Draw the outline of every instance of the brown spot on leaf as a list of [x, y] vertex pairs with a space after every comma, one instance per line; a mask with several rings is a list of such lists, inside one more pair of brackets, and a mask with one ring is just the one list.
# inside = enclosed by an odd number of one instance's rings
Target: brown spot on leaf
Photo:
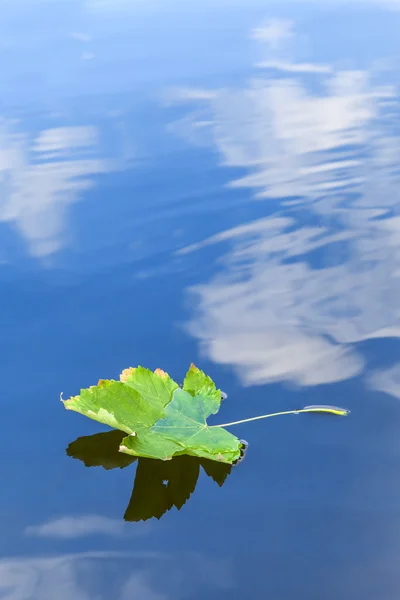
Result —
[[194, 363], [191, 363], [190, 367], [189, 368], [190, 371], [196, 371], [198, 370], [196, 366], [195, 367]]
[[121, 374], [120, 375], [120, 381], [122, 382], [126, 382], [133, 373], [134, 373], [135, 369], [136, 368], [130, 367], [128, 368], [123, 370]]
[[167, 379], [169, 377], [168, 373], [167, 373], [161, 369], [157, 368], [154, 372], [156, 375], [164, 379]]
[[106, 382], [107, 381], [103, 379], [99, 379], [98, 384], [96, 385], [100, 386], [104, 385]]
[[217, 460], [219, 461], [223, 461], [223, 457], [221, 453], [220, 452], [217, 456]]

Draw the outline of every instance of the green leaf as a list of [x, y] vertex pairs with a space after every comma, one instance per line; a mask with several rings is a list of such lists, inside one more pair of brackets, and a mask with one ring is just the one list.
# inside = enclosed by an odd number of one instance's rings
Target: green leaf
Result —
[[179, 389], [174, 392], [173, 399], [166, 409], [166, 418], [160, 420], [151, 428], [137, 427], [135, 434], [125, 437], [121, 442], [120, 451], [130, 455], [167, 460], [174, 456], [185, 454], [231, 464], [240, 457], [241, 442], [233, 435], [221, 427], [209, 427], [206, 421], [214, 406], [214, 399], [203, 396], [197, 396], [193, 397], [185, 391]]
[[158, 414], [171, 400], [172, 394], [179, 386], [176, 382], [171, 379], [167, 373], [159, 369], [154, 372], [139, 366], [140, 367], [127, 369], [121, 373], [120, 379], [128, 386], [135, 390], [145, 402], [147, 406]]
[[[302, 409], [288, 410], [251, 417], [218, 425], [208, 425], [207, 418], [219, 411], [222, 395], [210, 378], [192, 364], [185, 378], [182, 389], [164, 371], [157, 369], [154, 373], [142, 367], [128, 368], [121, 373], [120, 381], [110, 380], [100, 380], [96, 386], [81, 390], [80, 395], [72, 397], [64, 403], [66, 409], [75, 411], [128, 434], [122, 439], [118, 435], [119, 451], [133, 457], [167, 460], [183, 455], [187, 455], [231, 465], [240, 458], [243, 446], [239, 439], [223, 428], [282, 415], [297, 415], [301, 413], [324, 413], [346, 416], [350, 413], [344, 408], [321, 405], [306, 406]], [[114, 460], [111, 467], [127, 465]]]
[[93, 419], [129, 434], [120, 444], [120, 451], [131, 456], [167, 460], [175, 456], [186, 454], [230, 464], [239, 458], [241, 444], [237, 438], [221, 427], [209, 427], [206, 420], [209, 416], [218, 412], [221, 404], [221, 392], [216, 387], [213, 381], [192, 364], [184, 380], [183, 390], [164, 372], [158, 369], [154, 373], [141, 367], [125, 369], [120, 376], [120, 381], [110, 380], [100, 380], [98, 385], [82, 390], [79, 396], [75, 396], [64, 402], [65, 408], [78, 412]]
[[185, 450], [187, 454], [230, 463], [239, 458], [241, 444], [237, 437], [220, 427], [209, 427], [206, 420], [210, 415], [216, 412], [216, 402], [215, 397], [199, 396], [192, 397], [188, 392], [179, 389], [174, 392], [172, 401], [166, 408], [166, 418], [158, 421], [151, 431], [165, 438], [181, 445]]
[[172, 393], [179, 386], [167, 374], [159, 370], [155, 373], [141, 367], [125, 370], [121, 375], [121, 381], [109, 380], [100, 380], [98, 385], [82, 390], [79, 396], [75, 396], [64, 402], [65, 408], [82, 414], [109, 426], [123, 431], [127, 433], [133, 433], [138, 426], [150, 427], [160, 418], [164, 415], [164, 408], [171, 401]]
[[200, 370], [192, 363], [186, 376], [183, 385], [183, 390], [189, 393], [193, 396], [206, 396], [215, 401], [215, 414], [219, 410], [221, 402], [221, 390], [218, 390], [211, 378], [207, 376], [204, 372]]
[[183, 446], [173, 441], [154, 432], [150, 428], [138, 427], [134, 435], [124, 437], [119, 448], [120, 452], [133, 456], [151, 458], [164, 460], [168, 460], [177, 455], [183, 454], [185, 451]]
[[[200, 468], [221, 487], [232, 470], [231, 465], [197, 458], [192, 456], [178, 456], [169, 461], [151, 460], [144, 458], [138, 458], [135, 480], [132, 494], [124, 516], [125, 521], [138, 521], [147, 520], [154, 517], [159, 519], [169, 510], [175, 506], [179, 511], [194, 491], [198, 480]], [[120, 443], [125, 434], [119, 431], [111, 431], [82, 437], [69, 444], [67, 451], [68, 456], [83, 462], [86, 467], [100, 466], [107, 470], [117, 468], [123, 468], [136, 461], [136, 458], [123, 454], [118, 451]]]
[[181, 454], [187, 454], [227, 463], [231, 463], [239, 458], [241, 445], [237, 437], [220, 427], [209, 427], [206, 420], [209, 416], [215, 412], [216, 404], [216, 397], [198, 396], [192, 396], [184, 390], [178, 389], [174, 392], [172, 401], [168, 404], [165, 410], [165, 418], [160, 420], [151, 428], [137, 427], [135, 434], [123, 439], [120, 448], [121, 452], [134, 456], [140, 456], [165, 460]]

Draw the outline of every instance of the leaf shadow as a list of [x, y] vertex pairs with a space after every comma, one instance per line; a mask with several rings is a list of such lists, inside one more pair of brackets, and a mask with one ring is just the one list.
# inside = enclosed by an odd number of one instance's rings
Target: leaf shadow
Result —
[[127, 434], [116, 430], [78, 438], [67, 447], [66, 452], [68, 456], [80, 460], [87, 467], [102, 467], [106, 470], [125, 468], [137, 461], [136, 473], [131, 497], [124, 515], [124, 520], [134, 522], [143, 521], [153, 518], [159, 519], [168, 511], [174, 507], [180, 510], [189, 499], [195, 490], [202, 467], [205, 474], [214, 480], [221, 488], [232, 470], [232, 465], [186, 455], [178, 456], [168, 461], [132, 457], [119, 452], [120, 443]]

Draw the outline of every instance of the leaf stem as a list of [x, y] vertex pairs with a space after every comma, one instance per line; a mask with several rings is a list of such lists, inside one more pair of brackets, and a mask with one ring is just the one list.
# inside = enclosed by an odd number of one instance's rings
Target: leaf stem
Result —
[[333, 414], [341, 416], [346, 416], [350, 413], [347, 409], [339, 408], [340, 407], [311, 405], [312, 406], [307, 406], [302, 409], [279, 412], [268, 414], [258, 416], [250, 418], [218, 425], [213, 425], [209, 426], [210, 428], [221, 427], [226, 427], [230, 426], [249, 422], [277, 416], [305, 413], [313, 412]]

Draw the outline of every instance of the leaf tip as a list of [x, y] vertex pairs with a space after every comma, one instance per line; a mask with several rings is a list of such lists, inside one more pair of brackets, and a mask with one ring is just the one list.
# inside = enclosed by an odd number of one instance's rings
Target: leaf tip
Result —
[[156, 369], [155, 369], [154, 373], [158, 376], [163, 379], [166, 379], [170, 376], [166, 372], [159, 368], [158, 368]]
[[66, 410], [74, 410], [73, 406], [75, 402], [79, 400], [79, 396], [73, 396], [65, 400], [62, 398], [62, 394], [60, 394], [60, 400], [63, 404]]
[[199, 370], [193, 362], [190, 364], [189, 371], [194, 372], [198, 371]]
[[132, 367], [130, 367], [123, 370], [120, 375], [120, 382], [125, 383], [134, 372], [135, 372], [136, 368]]

